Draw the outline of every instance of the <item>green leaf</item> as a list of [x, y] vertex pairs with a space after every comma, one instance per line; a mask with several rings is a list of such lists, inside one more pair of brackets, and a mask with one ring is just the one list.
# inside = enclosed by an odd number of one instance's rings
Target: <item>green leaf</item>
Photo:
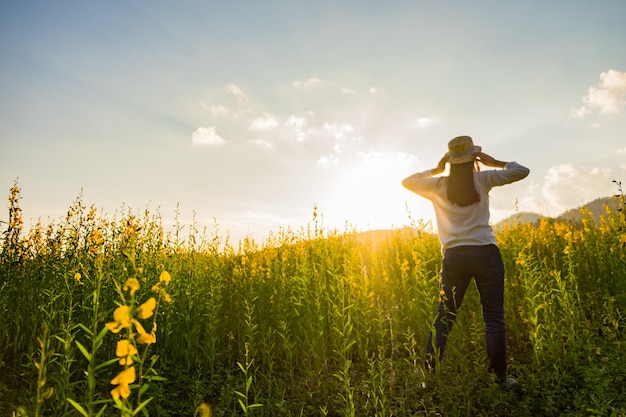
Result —
[[98, 370], [105, 367], [109, 366], [119, 361], [119, 358], [114, 358], [99, 364], [95, 367], [94, 366], [94, 370]]
[[89, 417], [88, 414], [84, 408], [79, 404], [75, 401], [69, 398], [67, 398], [67, 401], [79, 412], [85, 417]]
[[64, 344], [66, 344], [66, 340], [57, 335], [52, 336], [59, 341]]
[[247, 409], [245, 405], [241, 399], [238, 399], [238, 404], [239, 402], [240, 406], [245, 413], [247, 410]]
[[150, 384], [146, 383], [144, 383], [141, 387], [139, 391], [140, 396], [141, 395], [145, 393], [149, 388]]
[[79, 349], [86, 359], [87, 359], [90, 363], [92, 359], [91, 355], [80, 342], [76, 341], [75, 342], [76, 344]]
[[144, 409], [149, 402], [152, 401], [153, 398], [151, 397], [144, 401], [134, 410], [132, 415], [134, 416], [138, 414], [142, 409]]
[[76, 325], [79, 327], [88, 334], [88, 335], [93, 336], [93, 332], [88, 328], [85, 325], [81, 324]]
[[101, 341], [107, 333], [108, 331], [108, 327], [106, 326], [104, 326], [102, 330], [100, 332], [96, 338], [94, 343], [97, 343]]
[[[97, 414], [96, 417], [98, 417], [102, 416], [107, 406], [106, 404], [105, 406], [103, 406]], [[95, 404], [94, 402], [93, 404]]]
[[148, 375], [143, 377], [145, 380], [152, 381], [168, 381], [168, 379], [164, 377], [156, 375], [151, 375], [153, 376]]

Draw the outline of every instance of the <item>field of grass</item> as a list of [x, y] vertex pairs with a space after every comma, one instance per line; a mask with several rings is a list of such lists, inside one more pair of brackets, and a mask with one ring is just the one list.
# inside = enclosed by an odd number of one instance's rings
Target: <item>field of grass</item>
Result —
[[38, 224], [25, 231], [19, 205], [19, 190], [16, 185], [9, 193], [9, 222], [1, 225], [0, 278], [0, 416], [94, 416], [99, 415], [204, 416], [626, 416], [626, 234], [623, 213], [611, 206], [597, 224], [584, 214], [580, 222], [542, 220], [539, 224], [513, 224], [497, 232], [506, 268], [506, 310], [509, 344], [509, 370], [524, 387], [521, 393], [501, 389], [486, 370], [483, 328], [476, 289], [469, 290], [440, 368], [430, 374], [423, 369], [424, 344], [436, 310], [441, 253], [437, 238], [420, 226], [383, 232], [325, 231], [316, 213], [307, 227], [296, 231], [277, 231], [260, 244], [248, 239], [234, 246], [216, 230], [201, 231], [191, 224], [166, 233], [159, 213], [122, 211], [110, 217], [77, 199], [64, 218], [51, 225]]

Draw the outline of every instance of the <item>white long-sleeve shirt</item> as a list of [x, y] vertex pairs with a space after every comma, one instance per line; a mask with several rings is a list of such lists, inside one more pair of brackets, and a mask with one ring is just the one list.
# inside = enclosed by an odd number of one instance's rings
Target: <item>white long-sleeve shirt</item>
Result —
[[467, 206], [461, 207], [450, 202], [447, 198], [447, 183], [448, 177], [432, 177], [431, 170], [414, 174], [401, 181], [404, 187], [430, 200], [433, 205], [438, 228], [438, 233], [443, 252], [448, 249], [459, 246], [496, 244], [495, 235], [489, 223], [490, 218], [488, 193], [493, 187], [508, 184], [525, 178], [529, 173], [529, 169], [515, 162], [507, 162], [503, 170], [493, 170], [474, 172], [474, 183], [480, 198], [480, 202]]

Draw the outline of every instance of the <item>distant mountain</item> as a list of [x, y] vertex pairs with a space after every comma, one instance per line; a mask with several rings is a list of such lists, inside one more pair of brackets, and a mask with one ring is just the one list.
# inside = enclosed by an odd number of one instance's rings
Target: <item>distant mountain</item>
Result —
[[493, 226], [497, 229], [507, 225], [511, 226], [512, 225], [518, 224], [537, 223], [543, 216], [536, 213], [528, 212], [521, 212], [510, 216], [502, 220]]
[[[568, 210], [552, 219], [578, 222], [581, 218], [581, 211], [591, 211], [594, 222], [598, 222], [601, 216], [606, 214], [606, 207], [616, 213], [618, 206], [618, 202], [615, 197], [605, 197], [603, 198], [599, 198], [577, 208]], [[505, 225], [536, 223], [542, 218], [547, 217], [531, 212], [521, 212], [510, 216], [497, 223], [494, 227], [496, 229], [503, 227]]]
[[564, 213], [557, 217], [560, 220], [565, 220], [580, 221], [581, 215], [581, 210], [588, 210], [592, 213], [594, 222], [598, 222], [601, 216], [606, 214], [606, 206], [613, 212], [617, 211], [618, 201], [615, 197], [604, 197], [592, 201], [578, 208], [565, 211]]

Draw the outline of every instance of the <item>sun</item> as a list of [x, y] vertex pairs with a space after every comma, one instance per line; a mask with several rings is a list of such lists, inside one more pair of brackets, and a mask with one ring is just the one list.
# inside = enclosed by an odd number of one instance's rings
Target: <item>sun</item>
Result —
[[340, 229], [348, 225], [353, 226], [360, 230], [369, 230], [399, 228], [411, 224], [411, 219], [429, 222], [432, 217], [432, 209], [426, 200], [419, 198], [401, 185], [402, 179], [411, 173], [411, 167], [415, 159], [405, 154], [370, 153], [365, 155], [357, 162], [343, 170], [332, 189], [328, 209], [324, 214], [327, 225]]

